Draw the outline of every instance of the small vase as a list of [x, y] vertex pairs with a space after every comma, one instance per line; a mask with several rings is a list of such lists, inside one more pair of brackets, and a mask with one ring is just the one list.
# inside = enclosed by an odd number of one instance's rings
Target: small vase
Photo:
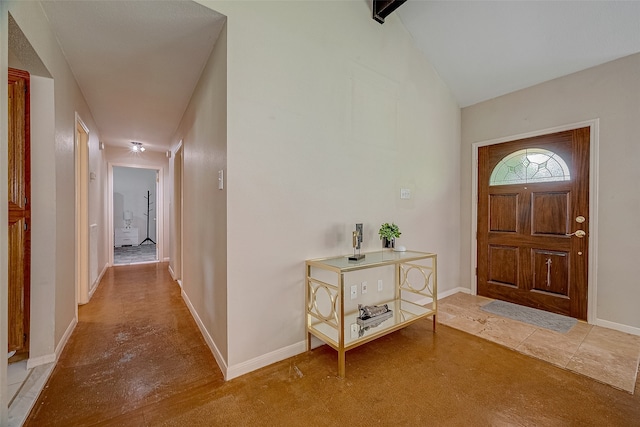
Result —
[[382, 240], [383, 248], [389, 248], [393, 249], [395, 246], [395, 239], [393, 238], [389, 239], [385, 237], [383, 237]]

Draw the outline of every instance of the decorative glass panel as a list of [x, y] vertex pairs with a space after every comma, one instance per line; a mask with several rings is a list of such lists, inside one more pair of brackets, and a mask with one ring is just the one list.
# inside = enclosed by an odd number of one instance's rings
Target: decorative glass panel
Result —
[[500, 161], [493, 170], [490, 177], [490, 186], [501, 185], [561, 181], [566, 181], [570, 180], [570, 171], [565, 161], [557, 154], [551, 151], [540, 148], [528, 148], [511, 153]]

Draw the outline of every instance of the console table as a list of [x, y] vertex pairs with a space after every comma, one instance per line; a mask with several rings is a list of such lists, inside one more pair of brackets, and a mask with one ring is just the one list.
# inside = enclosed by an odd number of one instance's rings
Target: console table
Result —
[[[347, 256], [307, 260], [305, 281], [307, 352], [311, 347], [311, 337], [315, 336], [333, 348], [338, 352], [338, 376], [345, 377], [345, 353], [349, 350], [388, 334], [426, 317], [433, 316], [433, 332], [436, 328], [437, 296], [437, 254], [413, 251], [397, 252], [388, 249], [377, 252], [366, 253], [364, 258], [358, 261], [350, 261]], [[378, 326], [364, 327], [358, 323], [359, 311], [350, 309], [345, 312], [345, 298], [350, 298], [350, 290], [345, 288], [345, 274], [360, 270], [377, 268], [385, 266], [393, 266], [395, 272], [394, 295], [391, 299], [375, 302], [376, 306], [386, 304], [393, 312], [393, 316], [383, 321]], [[419, 305], [426, 297], [432, 301], [425, 305]]]

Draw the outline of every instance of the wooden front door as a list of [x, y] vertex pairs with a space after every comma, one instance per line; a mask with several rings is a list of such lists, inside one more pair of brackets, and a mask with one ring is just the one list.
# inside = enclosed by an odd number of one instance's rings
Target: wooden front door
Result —
[[8, 224], [8, 256], [9, 260], [8, 293], [8, 352], [16, 352], [13, 360], [22, 359], [28, 356], [30, 303], [30, 250], [31, 222], [30, 177], [29, 98], [29, 73], [19, 70], [9, 69], [8, 86]]
[[589, 150], [590, 142], [589, 127], [482, 147], [478, 150], [478, 228], [477, 281], [478, 294], [489, 297], [586, 320], [587, 314], [587, 289], [589, 210]]

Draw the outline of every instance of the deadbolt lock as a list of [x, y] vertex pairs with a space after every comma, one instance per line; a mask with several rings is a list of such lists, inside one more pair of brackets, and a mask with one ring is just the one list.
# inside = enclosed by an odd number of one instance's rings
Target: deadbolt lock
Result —
[[580, 216], [576, 217], [575, 221], [578, 223], [584, 223], [586, 220], [587, 219], [583, 216]]

